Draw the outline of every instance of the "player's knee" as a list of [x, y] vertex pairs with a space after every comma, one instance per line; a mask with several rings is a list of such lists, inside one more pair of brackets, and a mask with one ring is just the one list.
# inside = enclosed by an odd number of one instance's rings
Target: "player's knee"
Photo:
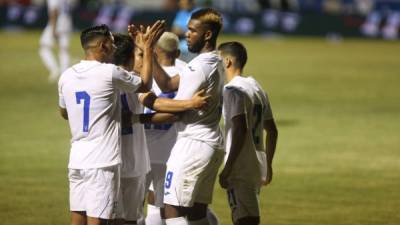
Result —
[[164, 210], [165, 214], [165, 218], [167, 219], [171, 218], [182, 217], [187, 215], [187, 208], [183, 207], [176, 206], [172, 205], [165, 204], [165, 208]]
[[235, 223], [235, 225], [259, 225], [260, 221], [260, 217], [245, 217], [238, 219]]

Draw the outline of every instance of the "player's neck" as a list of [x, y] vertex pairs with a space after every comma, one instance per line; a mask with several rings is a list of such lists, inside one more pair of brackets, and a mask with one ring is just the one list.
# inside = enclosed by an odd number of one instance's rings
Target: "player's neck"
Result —
[[106, 62], [106, 60], [103, 54], [96, 53], [96, 52], [87, 51], [85, 54], [85, 60], [91, 61], [95, 60], [94, 61], [102, 62], [102, 63]]
[[200, 54], [203, 53], [211, 52], [215, 50], [215, 44], [212, 44], [208, 42], [207, 41], [202, 49], [201, 48]]
[[226, 76], [227, 82], [229, 82], [233, 79], [238, 76], [241, 76], [242, 72], [242, 70], [233, 68], [230, 68], [225, 70], [226, 72]]
[[175, 59], [169, 58], [160, 58], [159, 60], [159, 64], [163, 66], [174, 66], [175, 64]]

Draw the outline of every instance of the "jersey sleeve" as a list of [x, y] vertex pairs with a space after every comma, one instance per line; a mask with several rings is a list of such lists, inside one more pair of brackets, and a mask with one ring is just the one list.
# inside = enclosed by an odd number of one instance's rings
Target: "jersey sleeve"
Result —
[[272, 109], [271, 108], [270, 103], [268, 99], [267, 93], [265, 93], [267, 101], [265, 107], [263, 111], [263, 115], [264, 121], [267, 120], [273, 119]]
[[191, 99], [194, 94], [201, 89], [206, 80], [205, 76], [201, 68], [202, 67], [187, 65], [179, 75], [180, 77], [179, 86], [175, 99], [180, 100], [187, 100]]
[[225, 94], [224, 102], [227, 118], [228, 119], [230, 120], [236, 116], [248, 113], [246, 111], [245, 103], [244, 94], [237, 90], [232, 88], [230, 89], [228, 88], [224, 91], [226, 91], [226, 96]]
[[135, 75], [136, 74], [127, 71], [118, 66], [114, 66], [113, 69], [112, 73], [112, 77], [113, 85], [117, 87], [119, 89], [126, 92], [130, 93], [134, 92], [142, 85], [142, 81], [140, 77]]
[[62, 85], [61, 78], [58, 84], [58, 88], [59, 100], [59, 107], [60, 107], [65, 109], [66, 107], [66, 106], [64, 98], [62, 91]]

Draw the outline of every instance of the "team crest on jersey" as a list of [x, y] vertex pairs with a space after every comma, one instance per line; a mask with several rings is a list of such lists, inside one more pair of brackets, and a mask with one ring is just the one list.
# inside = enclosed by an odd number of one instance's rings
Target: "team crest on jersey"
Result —
[[196, 70], [194, 69], [190, 66], [188, 66], [189, 70], [193, 72]]

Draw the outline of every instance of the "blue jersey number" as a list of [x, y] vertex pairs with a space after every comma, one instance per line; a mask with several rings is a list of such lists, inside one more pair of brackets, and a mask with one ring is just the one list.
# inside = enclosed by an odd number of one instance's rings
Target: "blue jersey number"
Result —
[[255, 117], [255, 121], [254, 122], [252, 131], [253, 141], [255, 145], [256, 145], [260, 144], [261, 138], [262, 137], [258, 136], [257, 132], [259, 128], [261, 122], [262, 112], [262, 105], [258, 104], [255, 104], [253, 110], [253, 117]]
[[166, 175], [165, 182], [165, 188], [168, 189], [171, 187], [172, 182], [173, 172], [169, 171], [168, 171]]
[[88, 132], [89, 128], [89, 118], [90, 100], [90, 95], [85, 91], [75, 92], [76, 98], [76, 102], [77, 104], [81, 104], [81, 100], [83, 100], [83, 132]]

